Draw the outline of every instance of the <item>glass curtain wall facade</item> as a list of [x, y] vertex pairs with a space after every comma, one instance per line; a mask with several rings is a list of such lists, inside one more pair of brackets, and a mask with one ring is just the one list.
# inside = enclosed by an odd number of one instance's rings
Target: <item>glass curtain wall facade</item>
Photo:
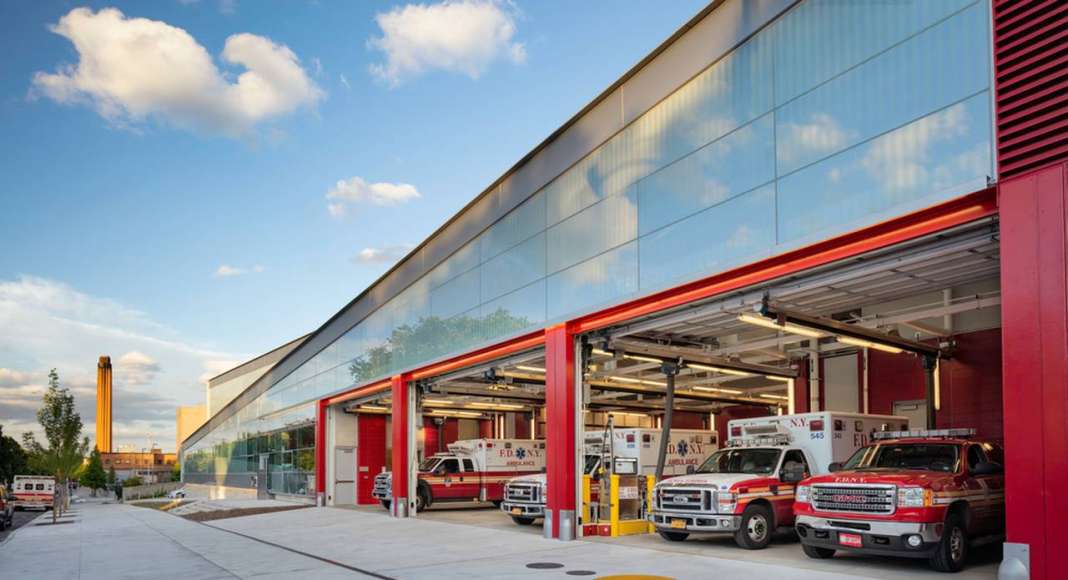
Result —
[[275, 414], [294, 412], [313, 419], [315, 400], [333, 392], [636, 297], [710, 275], [984, 188], [993, 174], [989, 7], [986, 0], [907, 0], [879, 3], [808, 0], [801, 2], [653, 107], [269, 390], [190, 450], [190, 457], [227, 445], [241, 434], [262, 432]]

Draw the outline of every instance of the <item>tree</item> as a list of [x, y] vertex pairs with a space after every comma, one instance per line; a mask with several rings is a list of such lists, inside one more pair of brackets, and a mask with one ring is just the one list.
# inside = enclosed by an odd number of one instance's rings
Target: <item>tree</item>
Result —
[[[58, 373], [53, 368], [49, 374], [49, 386], [43, 397], [43, 403], [36, 416], [43, 429], [47, 447], [38, 442], [32, 433], [23, 433], [23, 444], [29, 452], [31, 465], [56, 478], [56, 489], [60, 493], [59, 502], [60, 509], [65, 509], [68, 501], [66, 490], [68, 481], [77, 474], [89, 449], [89, 441], [87, 437], [79, 441], [83, 425], [79, 414], [76, 410], [73, 396], [68, 389], [60, 386]], [[53, 518], [57, 517], [54, 509]]]
[[181, 481], [181, 463], [176, 462], [172, 469], [171, 476], [171, 482], [177, 482]]
[[135, 475], [128, 478], [122, 482], [122, 487], [128, 487], [139, 486], [143, 484], [142, 479], [138, 476]]
[[95, 449], [91, 452], [88, 464], [80, 478], [80, 484], [92, 490], [92, 494], [95, 496], [98, 489], [106, 488], [107, 484], [108, 475], [104, 470], [101, 456], [98, 450]]
[[9, 436], [3, 435], [3, 426], [0, 424], [0, 484], [10, 484], [15, 475], [28, 474], [28, 459], [26, 453], [16, 439]]

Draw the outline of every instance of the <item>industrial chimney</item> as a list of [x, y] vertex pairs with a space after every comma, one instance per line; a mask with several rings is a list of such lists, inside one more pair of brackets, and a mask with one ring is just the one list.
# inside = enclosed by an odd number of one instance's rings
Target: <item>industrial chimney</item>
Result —
[[96, 448], [101, 453], [112, 453], [112, 366], [109, 356], [100, 356], [98, 364], [97, 380], [96, 431]]

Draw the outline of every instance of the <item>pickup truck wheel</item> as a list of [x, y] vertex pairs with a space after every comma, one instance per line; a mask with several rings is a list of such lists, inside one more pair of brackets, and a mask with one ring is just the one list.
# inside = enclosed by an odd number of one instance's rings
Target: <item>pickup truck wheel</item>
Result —
[[836, 552], [834, 549], [808, 545], [806, 544], [802, 544], [802, 549], [805, 555], [814, 559], [827, 559], [833, 557]]
[[517, 516], [511, 516], [512, 519], [517, 525], [526, 526], [532, 525], [536, 518], [529, 517]]
[[963, 524], [962, 518], [957, 514], [952, 514], [947, 518], [941, 542], [936, 551], [930, 560], [931, 567], [940, 572], [958, 572], [963, 568], [967, 557], [968, 547], [968, 539]]
[[418, 491], [416, 499], [416, 512], [419, 513], [423, 512], [428, 506], [429, 503], [425, 494], [421, 491]]
[[734, 536], [737, 545], [745, 549], [755, 550], [764, 548], [769, 544], [774, 527], [772, 514], [769, 508], [761, 505], [750, 505], [744, 510], [741, 521], [741, 526]]
[[380, 500], [381, 505], [387, 510], [389, 510], [391, 505], [391, 501], [389, 500]]
[[492, 504], [494, 507], [499, 509], [501, 505], [503, 502], [499, 500], [497, 501], [492, 501]]

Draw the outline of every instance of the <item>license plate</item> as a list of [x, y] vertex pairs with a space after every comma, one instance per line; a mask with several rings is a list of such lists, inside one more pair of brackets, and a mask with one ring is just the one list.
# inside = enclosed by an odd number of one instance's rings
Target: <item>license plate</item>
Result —
[[862, 538], [859, 534], [843, 533], [839, 533], [838, 538], [840, 544], [844, 546], [860, 548], [862, 545]]
[[687, 524], [687, 520], [683, 519], [672, 519], [671, 524], [671, 528], [680, 529], [685, 529]]
[[512, 508], [511, 510], [511, 514], [516, 515], [522, 515], [522, 509], [520, 508]]

